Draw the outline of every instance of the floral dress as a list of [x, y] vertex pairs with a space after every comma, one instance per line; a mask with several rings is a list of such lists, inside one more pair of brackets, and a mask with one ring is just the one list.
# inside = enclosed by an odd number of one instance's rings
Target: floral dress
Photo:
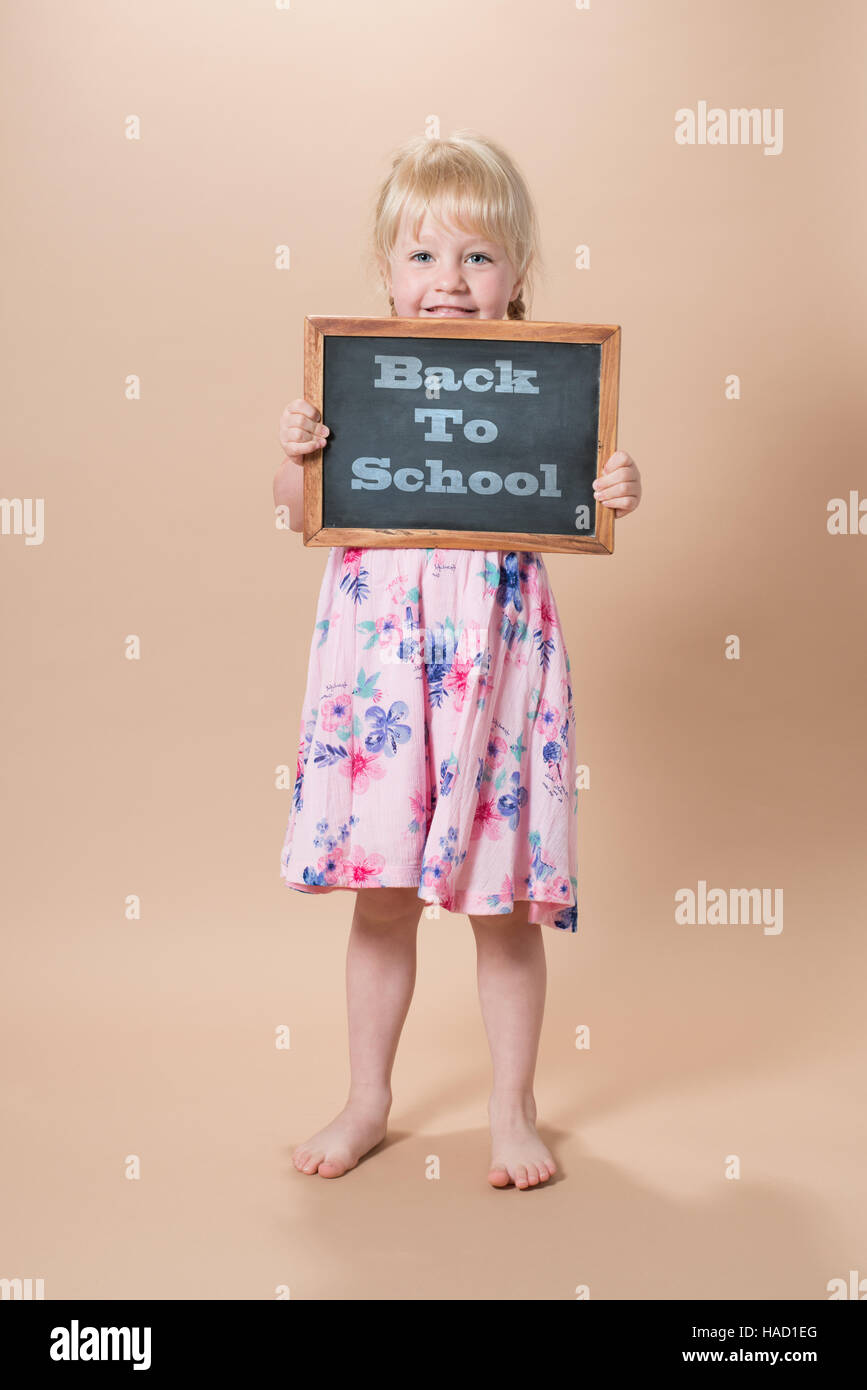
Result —
[[528, 921], [577, 932], [577, 800], [574, 714], [569, 659], [542, 555], [534, 552], [335, 547], [330, 550], [321, 586], [300, 725], [293, 798], [281, 857], [281, 877], [288, 887], [310, 893], [378, 886], [415, 886], [420, 899], [454, 912], [478, 915], [510, 913], [516, 900], [529, 900]]

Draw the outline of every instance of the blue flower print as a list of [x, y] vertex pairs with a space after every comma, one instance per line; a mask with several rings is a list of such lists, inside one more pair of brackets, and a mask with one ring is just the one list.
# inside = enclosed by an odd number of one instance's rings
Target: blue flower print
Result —
[[314, 846], [319, 849], [323, 849], [328, 852], [332, 851], [340, 844], [345, 842], [350, 835], [350, 826], [358, 823], [358, 817], [350, 814], [349, 821], [340, 826], [336, 833], [328, 834], [329, 828], [329, 821], [322, 819], [316, 823], [316, 834], [313, 839]]
[[452, 863], [454, 867], [459, 867], [466, 856], [467, 851], [463, 851], [458, 857], [457, 848], [458, 832], [455, 827], [449, 827], [447, 835], [439, 837], [443, 859]]
[[391, 704], [387, 716], [380, 706], [373, 706], [365, 712], [365, 717], [374, 725], [373, 730], [365, 737], [365, 746], [368, 751], [374, 753], [383, 751], [387, 757], [394, 757], [397, 751], [398, 744], [407, 742], [411, 736], [411, 727], [398, 721], [408, 713], [408, 705], [401, 699]]
[[562, 745], [555, 741], [550, 741], [545, 743], [542, 752], [543, 759], [552, 771], [555, 766], [560, 779], [562, 780], [562, 772], [559, 766], [563, 753]]
[[548, 671], [550, 664], [550, 659], [551, 655], [555, 649], [555, 641], [552, 637], [545, 638], [541, 628], [535, 631], [533, 635], [536, 643], [540, 661], [541, 669]]
[[450, 669], [453, 664], [456, 654], [456, 638], [453, 626], [450, 621], [446, 624], [441, 621], [426, 630], [425, 639], [425, 661], [429, 666], [436, 665], [446, 670]]
[[313, 886], [326, 886], [326, 881], [324, 872], [318, 871], [309, 865], [304, 867], [302, 874], [302, 881], [306, 884]]
[[496, 594], [496, 602], [505, 609], [510, 603], [514, 603], [515, 611], [522, 612], [523, 604], [519, 586], [519, 566], [516, 552], [507, 552], [500, 567], [500, 579]]
[[554, 921], [554, 925], [559, 929], [577, 932], [577, 905], [572, 903], [571, 907], [564, 909], [555, 916]]
[[516, 771], [511, 774], [512, 790], [504, 793], [498, 799], [497, 806], [498, 812], [507, 820], [512, 831], [517, 830], [520, 817], [520, 808], [527, 803], [528, 795], [526, 788], [520, 785], [520, 773]]
[[450, 763], [453, 759], [453, 754], [451, 759], [443, 759], [440, 769], [440, 785], [439, 794], [444, 797], [448, 795], [452, 789], [455, 778], [459, 769], [456, 767], [455, 772], [449, 771]]
[[[344, 572], [339, 582], [339, 588], [349, 594], [357, 605], [369, 596], [369, 571], [361, 566], [359, 557], [361, 552], [356, 549], [346, 551], [344, 558]], [[357, 573], [353, 572], [356, 564], [358, 566]]]
[[344, 760], [349, 756], [346, 748], [333, 745], [316, 740], [314, 758], [314, 766], [318, 769], [323, 769], [332, 766], [339, 761]]
[[[541, 852], [541, 834], [537, 831], [532, 831], [528, 837], [531, 850], [531, 874], [524, 879], [527, 884], [531, 885], [534, 878], [543, 880], [555, 873], [555, 866], [546, 862], [543, 858]], [[531, 890], [529, 896], [532, 900], [533, 894]]]
[[500, 633], [509, 651], [513, 647], [516, 636], [518, 632], [518, 623], [511, 621], [504, 612], [500, 626]]
[[443, 679], [451, 668], [450, 664], [434, 663], [426, 667], [427, 675], [427, 686], [428, 702], [432, 708], [441, 708], [443, 700], [447, 693], [443, 687]]
[[405, 605], [405, 621], [403, 625], [403, 635], [398, 646], [398, 660], [402, 662], [411, 662], [420, 650], [420, 642], [416, 634], [419, 630], [419, 623], [415, 620], [411, 605]]

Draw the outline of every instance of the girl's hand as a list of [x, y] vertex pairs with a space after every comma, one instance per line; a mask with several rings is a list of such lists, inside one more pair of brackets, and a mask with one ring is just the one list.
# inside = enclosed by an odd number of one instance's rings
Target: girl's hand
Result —
[[284, 410], [280, 420], [279, 439], [287, 457], [298, 464], [302, 463], [304, 455], [324, 447], [330, 428], [320, 423], [320, 413], [309, 401], [299, 398], [290, 403]]
[[640, 502], [642, 491], [639, 470], [629, 454], [619, 449], [608, 459], [600, 476], [593, 481], [594, 497], [604, 504], [611, 507], [617, 520], [636, 509]]
[[289, 404], [284, 410], [280, 420], [279, 439], [284, 452], [284, 457], [274, 476], [273, 491], [275, 506], [286, 506], [289, 511], [291, 530], [303, 531], [303, 480], [300, 473], [293, 465], [303, 466], [305, 455], [324, 447], [330, 430], [319, 422], [320, 412], [310, 403], [300, 397]]

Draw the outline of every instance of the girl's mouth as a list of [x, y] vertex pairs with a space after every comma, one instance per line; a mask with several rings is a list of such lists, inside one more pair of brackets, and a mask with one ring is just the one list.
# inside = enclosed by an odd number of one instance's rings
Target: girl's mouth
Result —
[[462, 315], [475, 312], [475, 309], [466, 309], [454, 306], [431, 306], [424, 311], [435, 315], [444, 316]]

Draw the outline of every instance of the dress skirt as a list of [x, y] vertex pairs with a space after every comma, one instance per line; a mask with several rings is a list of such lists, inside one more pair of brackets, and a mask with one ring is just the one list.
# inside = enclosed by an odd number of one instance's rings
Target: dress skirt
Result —
[[542, 554], [531, 552], [333, 547], [329, 553], [320, 590], [299, 730], [295, 779], [281, 860], [281, 878], [288, 887], [306, 893], [385, 886], [415, 886], [421, 900], [453, 912], [480, 915], [510, 913], [516, 900], [529, 900], [528, 921], [577, 932], [577, 806], [575, 724], [569, 658]]

